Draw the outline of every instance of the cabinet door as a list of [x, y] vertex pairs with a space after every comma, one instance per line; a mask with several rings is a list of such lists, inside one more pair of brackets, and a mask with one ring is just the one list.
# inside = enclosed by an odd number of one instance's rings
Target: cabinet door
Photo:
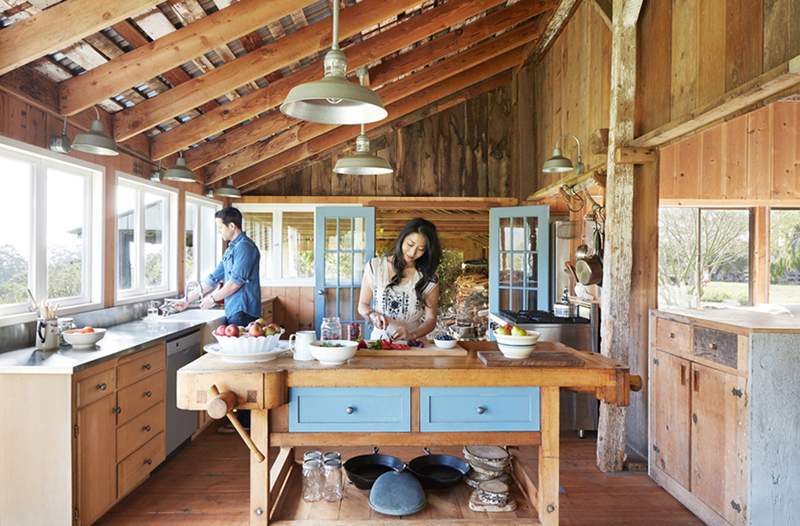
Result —
[[690, 392], [689, 388], [690, 362], [667, 353], [655, 350], [652, 370], [654, 406], [655, 432], [653, 452], [656, 464], [659, 468], [686, 488], [689, 489], [689, 436]]
[[692, 363], [692, 375], [691, 492], [732, 524], [745, 524], [744, 476], [746, 465], [745, 424], [745, 379], [705, 366]]
[[116, 500], [116, 417], [114, 410], [116, 403], [116, 396], [111, 394], [77, 411], [78, 429], [77, 447], [78, 459], [79, 512], [81, 524], [90, 524], [109, 508]]

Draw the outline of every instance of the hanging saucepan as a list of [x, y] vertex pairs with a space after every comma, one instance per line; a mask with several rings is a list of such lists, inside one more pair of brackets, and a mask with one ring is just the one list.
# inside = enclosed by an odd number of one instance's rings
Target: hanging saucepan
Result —
[[588, 249], [585, 245], [580, 246], [576, 251], [576, 255], [582, 251], [584, 257], [578, 257], [575, 266], [575, 270], [578, 281], [585, 286], [602, 284], [603, 273], [602, 264], [602, 243], [599, 229], [595, 229], [595, 253], [591, 255], [587, 255]]

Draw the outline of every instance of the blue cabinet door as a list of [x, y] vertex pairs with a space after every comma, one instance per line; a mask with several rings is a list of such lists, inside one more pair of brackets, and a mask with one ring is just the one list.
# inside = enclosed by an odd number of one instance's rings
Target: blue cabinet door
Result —
[[528, 310], [550, 310], [549, 285], [549, 206], [523, 206], [513, 207], [491, 208], [490, 213], [489, 305], [491, 313], [498, 313], [503, 310], [513, 311]]
[[362, 334], [367, 334], [364, 320], [357, 313], [358, 298], [365, 265], [374, 255], [375, 245], [375, 211], [373, 207], [320, 207], [316, 209], [315, 228], [315, 281], [316, 287], [315, 318], [317, 330], [321, 327], [323, 317], [338, 316], [343, 324], [355, 322], [362, 324]]

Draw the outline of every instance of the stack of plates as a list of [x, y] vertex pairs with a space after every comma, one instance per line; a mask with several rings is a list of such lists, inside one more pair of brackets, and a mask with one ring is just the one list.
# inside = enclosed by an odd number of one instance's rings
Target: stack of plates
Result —
[[463, 452], [465, 459], [469, 464], [471, 468], [464, 481], [474, 489], [468, 506], [474, 511], [487, 511], [492, 512], [511, 511], [516, 509], [516, 503], [510, 494], [509, 489], [511, 478], [508, 473], [510, 466], [511, 457], [505, 449], [495, 446], [465, 446]]

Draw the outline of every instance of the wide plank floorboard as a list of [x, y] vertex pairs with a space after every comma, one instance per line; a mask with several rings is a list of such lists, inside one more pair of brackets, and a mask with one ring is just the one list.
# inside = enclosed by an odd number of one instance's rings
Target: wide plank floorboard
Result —
[[[233, 526], [248, 524], [248, 476], [249, 462], [247, 449], [237, 435], [221, 434], [210, 428], [193, 442], [178, 451], [153, 473], [151, 477], [107, 513], [97, 524], [104, 525], [164, 525]], [[561, 526], [629, 526], [645, 524], [649, 526], [688, 526], [704, 524], [643, 473], [602, 474], [595, 466], [595, 443], [593, 439], [578, 440], [572, 433], [561, 436]], [[300, 497], [299, 473], [294, 473], [295, 479], [279, 513], [280, 518], [317, 520], [338, 518], [341, 522], [383, 518], [367, 506], [367, 493], [348, 485], [345, 500], [340, 503], [305, 503]], [[447, 493], [429, 493], [429, 509], [413, 517], [421, 520], [444, 516], [491, 521], [489, 514], [471, 512], [463, 502], [470, 490], [465, 486], [460, 490], [458, 502], [449, 499]], [[522, 447], [516, 452], [532, 479], [536, 481], [536, 462], [533, 447]], [[382, 448], [383, 453], [396, 454], [407, 461], [422, 453], [421, 448]], [[368, 453], [370, 448], [342, 448], [344, 456]], [[535, 511], [525, 504], [516, 513], [520, 518], [535, 515]], [[437, 452], [458, 454], [458, 448], [434, 448]], [[270, 461], [278, 453], [270, 450]], [[516, 514], [502, 514], [506, 520]]]

